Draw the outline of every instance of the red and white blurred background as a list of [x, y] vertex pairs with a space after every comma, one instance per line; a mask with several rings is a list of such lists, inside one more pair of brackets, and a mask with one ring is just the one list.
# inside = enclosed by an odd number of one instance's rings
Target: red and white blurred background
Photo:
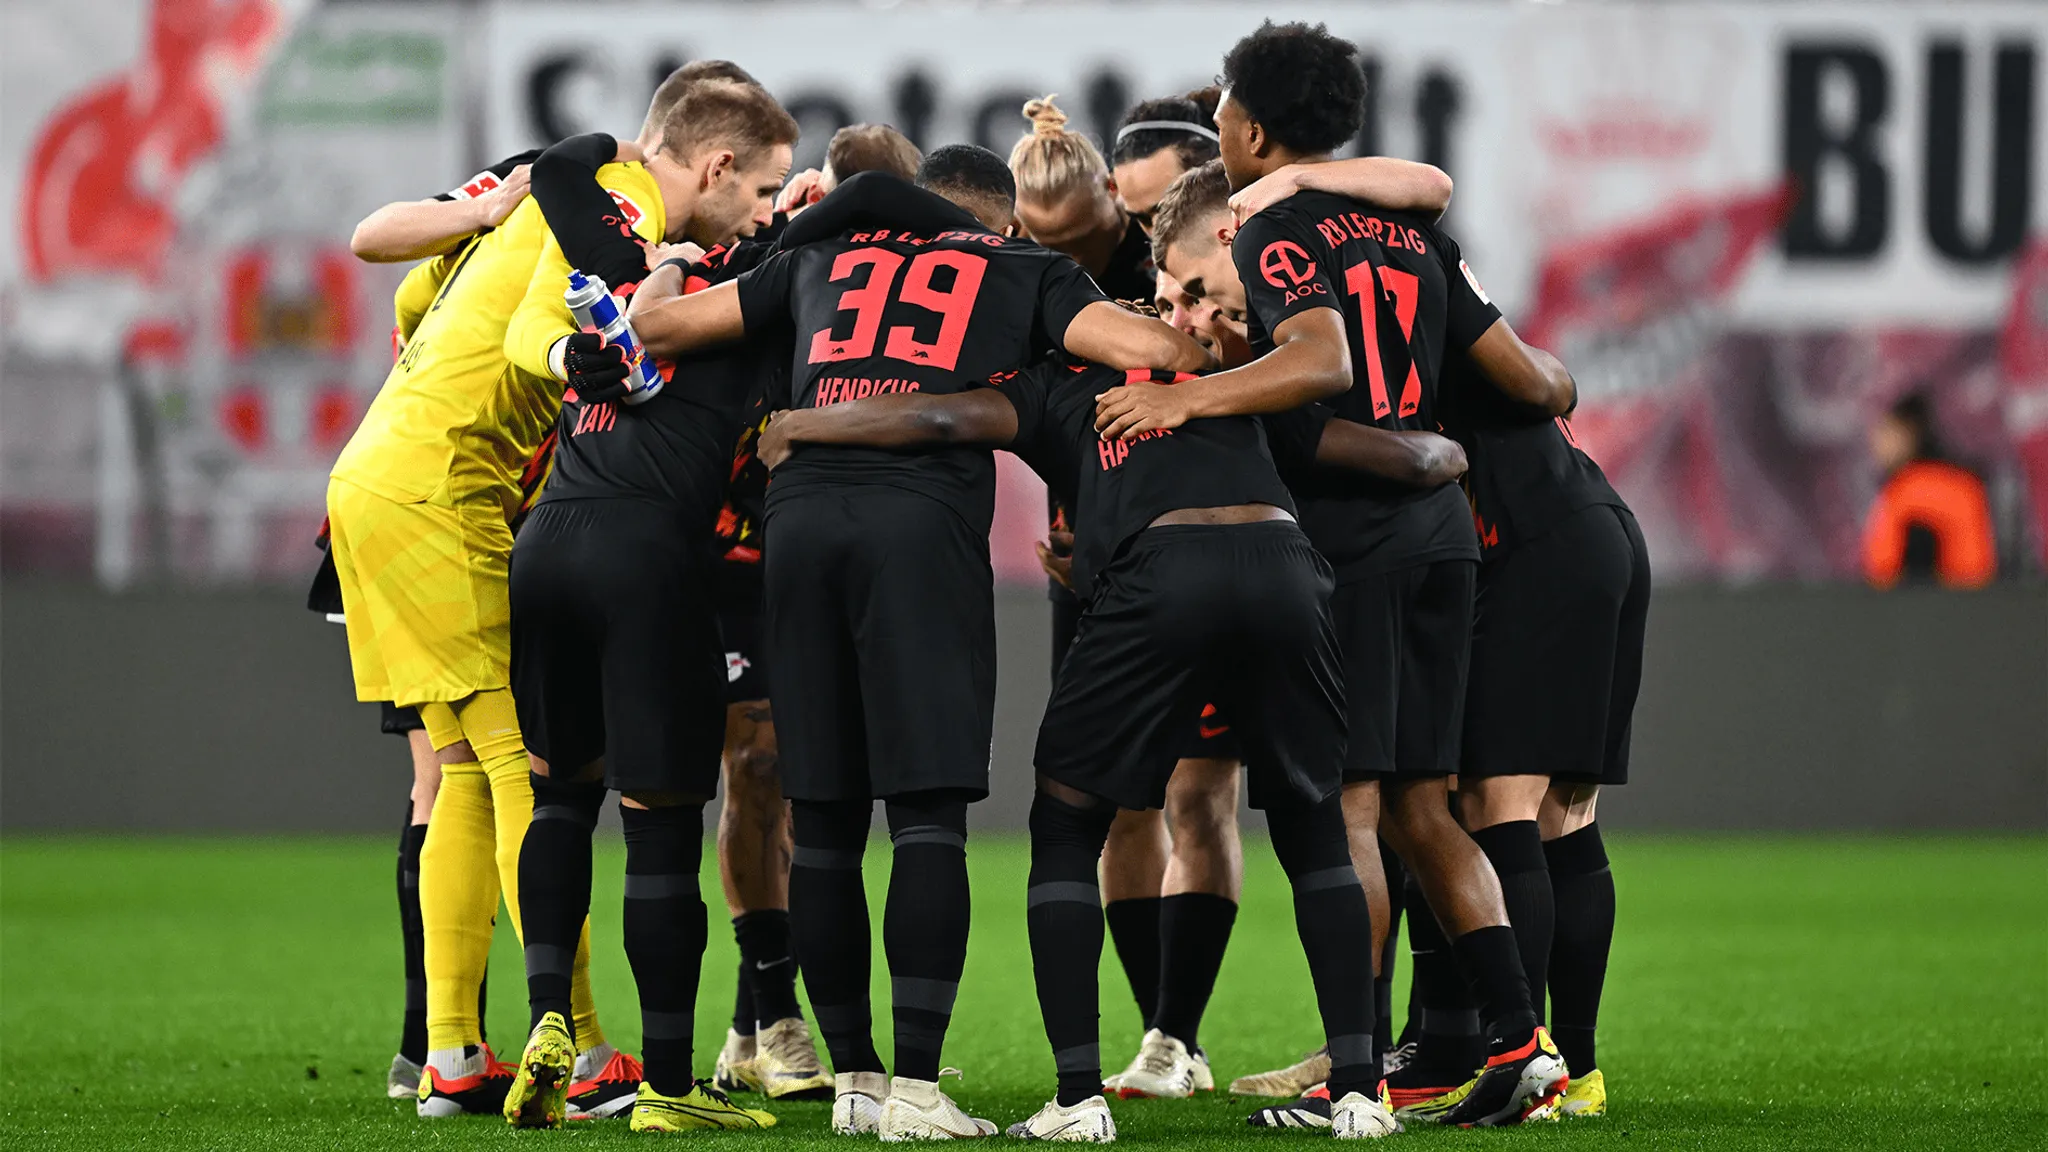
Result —
[[[684, 59], [725, 55], [753, 70], [804, 122], [799, 164], [815, 163], [838, 123], [888, 120], [925, 145], [966, 138], [1007, 151], [1026, 97], [1051, 91], [1100, 140], [1130, 102], [1207, 82], [1228, 45], [1264, 15], [1321, 20], [1360, 43], [1374, 96], [1360, 147], [1442, 164], [1459, 182], [1450, 222], [1481, 277], [1524, 334], [1559, 351], [1582, 383], [1576, 432], [1642, 517], [1662, 580], [1854, 579], [1858, 522], [1880, 478], [1863, 450], [1871, 419], [1910, 390], [1930, 394], [1951, 447], [1990, 481], [2006, 572], [2039, 574], [2048, 530], [2048, 17], [2038, 3], [1299, 3], [1257, 7], [1206, 3], [315, 3], [310, 0], [70, 0], [4, 12], [0, 211], [15, 222], [0, 256], [0, 562], [7, 571], [94, 575], [102, 584], [296, 582], [310, 571], [327, 465], [384, 377], [393, 270], [355, 263], [345, 245], [353, 222], [383, 201], [433, 195], [499, 156], [579, 130], [633, 132], [655, 81]], [[1035, 481], [1007, 467], [995, 545], [1000, 578], [1038, 580], [1029, 543], [1044, 527]]]

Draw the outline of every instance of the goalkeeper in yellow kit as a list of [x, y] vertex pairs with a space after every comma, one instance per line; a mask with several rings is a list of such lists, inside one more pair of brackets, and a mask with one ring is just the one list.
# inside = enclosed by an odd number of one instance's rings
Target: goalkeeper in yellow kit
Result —
[[[402, 305], [432, 289], [406, 350], [331, 473], [329, 511], [358, 697], [417, 707], [445, 772], [421, 858], [421, 901], [426, 940], [429, 1058], [419, 1103], [423, 1116], [496, 1109], [511, 1076], [482, 1049], [475, 1004], [501, 887], [518, 923], [517, 856], [533, 807], [527, 760], [509, 692], [506, 572], [521, 469], [551, 427], [561, 400], [562, 381], [513, 365], [507, 351], [540, 339], [540, 355], [601, 386], [625, 373], [615, 351], [596, 348], [594, 336], [561, 340], [533, 309], [534, 321], [516, 331], [514, 321], [544, 252], [555, 245], [538, 207], [528, 200], [497, 227], [413, 272]], [[704, 188], [683, 160], [657, 152], [647, 164], [609, 165], [599, 175], [612, 203], [607, 224], [647, 243], [681, 231]], [[586, 1046], [600, 1042], [584, 982], [579, 979], [576, 1012]], [[657, 139], [668, 118], [651, 114], [648, 135]]]

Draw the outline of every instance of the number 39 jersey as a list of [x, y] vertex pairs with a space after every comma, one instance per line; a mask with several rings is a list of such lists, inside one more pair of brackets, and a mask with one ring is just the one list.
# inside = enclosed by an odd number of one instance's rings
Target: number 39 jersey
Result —
[[[739, 295], [749, 341], [782, 333], [794, 341], [790, 393], [775, 406], [819, 407], [876, 395], [906, 392], [949, 394], [979, 386], [996, 373], [1022, 368], [1060, 345], [1068, 325], [1083, 308], [1107, 298], [1073, 260], [1032, 243], [993, 234], [948, 201], [898, 181], [889, 227], [858, 227], [779, 253], [739, 280]], [[985, 448], [921, 452], [808, 446], [777, 471], [769, 488], [769, 507], [822, 485], [881, 484], [914, 492], [947, 504], [976, 532], [986, 535], [993, 515], [994, 460]], [[802, 237], [800, 217], [783, 244]], [[810, 210], [830, 217], [831, 199]], [[866, 173], [841, 188], [872, 182]]]
[[[1318, 192], [1302, 192], [1247, 220], [1233, 241], [1233, 258], [1247, 294], [1250, 342], [1260, 354], [1273, 350], [1272, 331], [1311, 308], [1334, 308], [1344, 319], [1353, 364], [1354, 386], [1328, 403], [1337, 418], [1390, 430], [1439, 430], [1438, 385], [1445, 353], [1462, 353], [1500, 316], [1464, 271], [1456, 244], [1419, 213], [1384, 210], [1362, 201]], [[1290, 468], [1286, 477], [1300, 504], [1302, 527], [1334, 567], [1339, 581], [1445, 559], [1479, 558], [1468, 504], [1455, 483], [1425, 490], [1336, 469]], [[1318, 435], [1322, 422], [1282, 419], [1270, 423], [1278, 459], [1313, 460], [1313, 444], [1281, 444], [1289, 434]]]

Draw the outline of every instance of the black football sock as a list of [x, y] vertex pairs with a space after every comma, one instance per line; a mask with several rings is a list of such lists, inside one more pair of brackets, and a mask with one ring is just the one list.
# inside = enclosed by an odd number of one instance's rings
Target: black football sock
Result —
[[[1148, 1020], [1149, 1025], [1181, 1041], [1192, 1051], [1198, 1049], [1197, 1030], [1212, 994], [1239, 907], [1235, 901], [1208, 893], [1183, 893], [1163, 898], [1160, 914], [1161, 975], [1158, 1008]], [[1121, 901], [1107, 906], [1115, 909]]]
[[752, 989], [753, 1010], [758, 1023], [764, 1025], [801, 1015], [795, 991], [796, 966], [791, 941], [789, 913], [781, 909], [763, 909], [743, 914], [733, 921], [746, 978]]
[[749, 978], [749, 962], [742, 953], [737, 970], [735, 1001], [731, 1026], [733, 1031], [742, 1036], [753, 1036], [757, 1028], [751, 982]]
[[558, 1012], [573, 1033], [574, 1024], [571, 989], [574, 960], [589, 907], [592, 881], [592, 836], [607, 789], [602, 784], [565, 782], [533, 774], [534, 812], [522, 843], [518, 865], [519, 893], [531, 1026], [538, 1024], [545, 1012]]
[[1453, 952], [1413, 872], [1407, 874], [1404, 892], [1413, 975], [1409, 1020], [1415, 1027], [1416, 1051], [1405, 1077], [1415, 1085], [1433, 1081], [1435, 1086], [1462, 1084], [1483, 1061], [1485, 1052], [1478, 1014]]
[[825, 802], [798, 800], [792, 802], [793, 846], [790, 886], [791, 923], [797, 955], [833, 958], [831, 962], [806, 966], [805, 980], [814, 1015], [836, 1073], [885, 1071], [873, 1043], [869, 994], [871, 943], [869, 913], [862, 876], [862, 861], [872, 817], [872, 802]]
[[1031, 857], [1027, 895], [1027, 924], [1036, 991], [1058, 1074], [1058, 1103], [1068, 1107], [1101, 1093], [1098, 968], [1105, 929], [1096, 869], [1117, 809], [1105, 801], [1083, 810], [1041, 791], [1035, 795], [1030, 812]]
[[893, 853], [884, 928], [884, 947], [890, 971], [897, 1076], [935, 1082], [966, 955], [971, 909], [965, 854], [967, 804], [962, 800], [942, 796], [910, 795], [887, 799], [885, 812]]
[[1496, 824], [1470, 834], [1491, 862], [1498, 877], [1510, 923], [1516, 937], [1534, 1011], [1541, 1020], [1546, 976], [1553, 942], [1555, 916], [1552, 887], [1538, 824], [1532, 820]]
[[1452, 950], [1476, 1000], [1491, 1056], [1524, 1044], [1537, 1024], [1513, 928], [1500, 924], [1468, 932], [1452, 941]]
[[419, 900], [419, 853], [425, 839], [426, 824], [411, 824], [411, 803], [408, 798], [406, 822], [399, 842], [397, 872], [397, 890], [402, 933], [405, 995], [399, 1054], [414, 1064], [424, 1064], [427, 1053], [424, 956], [424, 933]]
[[1616, 916], [1615, 887], [1598, 825], [1590, 824], [1577, 831], [1544, 844], [1555, 898], [1556, 926], [1548, 976], [1553, 1038], [1574, 1078], [1596, 1070], [1595, 1030]]
[[703, 805], [688, 804], [652, 809], [639, 809], [621, 805], [626, 855], [622, 938], [641, 1002], [644, 1079], [657, 1092], [671, 1096], [687, 1094], [694, 1082], [692, 1045], [697, 991], [708, 934], [707, 913], [699, 891]]
[[1103, 908], [1110, 937], [1139, 1009], [1141, 1019], [1150, 1024], [1158, 1008], [1163, 968], [1162, 918], [1164, 901], [1158, 897], [1141, 897], [1111, 901]]
[[1403, 907], [1402, 893], [1406, 874], [1397, 854], [1382, 839], [1379, 843], [1379, 853], [1389, 895], [1389, 917], [1375, 982], [1375, 1042], [1383, 1055], [1394, 1047], [1392, 997]]
[[1318, 804], [1291, 803], [1266, 809], [1272, 842], [1292, 888], [1296, 925], [1310, 969], [1331, 1062], [1328, 1087], [1333, 1102], [1355, 1091], [1373, 1097], [1382, 1072], [1374, 1035], [1370, 909], [1350, 855], [1340, 800], [1334, 795]]

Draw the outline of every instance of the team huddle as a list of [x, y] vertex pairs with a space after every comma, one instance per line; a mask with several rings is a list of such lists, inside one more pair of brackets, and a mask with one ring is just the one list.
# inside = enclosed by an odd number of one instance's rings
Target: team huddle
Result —
[[[1595, 815], [1599, 786], [1624, 782], [1649, 590], [1648, 557], [1631, 513], [1569, 434], [1576, 387], [1560, 362], [1517, 338], [1440, 224], [1452, 183], [1435, 167], [1386, 158], [1330, 159], [1359, 133], [1366, 94], [1354, 47], [1317, 26], [1267, 23], [1229, 51], [1216, 89], [1144, 102], [1127, 113], [1106, 157], [1045, 98], [1008, 159], [971, 144], [920, 149], [887, 125], [841, 128], [820, 171], [789, 175], [798, 123], [737, 64], [697, 61], [662, 82], [633, 142], [593, 133], [502, 162], [451, 194], [384, 207], [357, 227], [359, 256], [416, 263], [398, 291], [393, 371], [331, 472], [327, 561], [312, 600], [345, 623], [356, 688], [411, 745], [415, 772], [398, 868], [408, 976], [404, 1031], [388, 1084], [428, 1118], [491, 1111], [524, 1128], [628, 1114], [632, 1131], [771, 1128], [774, 1114], [733, 1098], [831, 1099], [833, 1131], [891, 1141], [995, 1136], [939, 1086], [969, 932], [967, 808], [988, 793], [997, 654], [989, 534], [998, 448], [1014, 452], [1047, 483], [1055, 682], [1036, 741], [1025, 910], [1032, 970], [1058, 1083], [1043, 1108], [1006, 1129], [1021, 1139], [1114, 1141], [1110, 1097], [1183, 1097], [1216, 1087], [1198, 1032], [1238, 912], [1240, 784], [1268, 821], [1315, 992], [1323, 1042], [1297, 1065], [1235, 1080], [1232, 1093], [1276, 1098], [1249, 1122], [1374, 1139], [1410, 1121], [1476, 1126], [1605, 1113], [1594, 1039], [1615, 897]], [[641, 1057], [607, 1044], [588, 980], [594, 830], [607, 792], [618, 792], [625, 847], [623, 946], [641, 998]], [[699, 887], [703, 809], [723, 783], [717, 858], [740, 955], [733, 1021], [710, 1078], [698, 1079], [693, 1035], [708, 915]], [[517, 1064], [497, 1060], [481, 1028], [485, 970], [501, 895], [523, 947], [532, 1026]], [[874, 1044], [864, 857], [877, 800], [891, 841], [884, 936], [894, 1075]], [[1107, 933], [1148, 1028], [1127, 1068], [1104, 1077], [1096, 972]], [[564, 297], [574, 270], [627, 301], [632, 343], [585, 329]], [[1415, 974], [1403, 1032], [1392, 1033], [1393, 946], [1405, 911]]]

